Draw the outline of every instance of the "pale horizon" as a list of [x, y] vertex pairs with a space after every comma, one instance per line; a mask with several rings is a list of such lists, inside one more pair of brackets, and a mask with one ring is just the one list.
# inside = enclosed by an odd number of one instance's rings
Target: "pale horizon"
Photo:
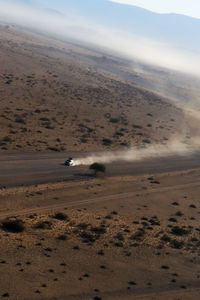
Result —
[[119, 4], [130, 5], [140, 7], [156, 13], [167, 14], [178, 14], [187, 16], [200, 19], [200, 1], [196, 0], [189, 0], [191, 1], [185, 0], [169, 0], [165, 1], [159, 0], [109, 0], [110, 2], [121, 3]]

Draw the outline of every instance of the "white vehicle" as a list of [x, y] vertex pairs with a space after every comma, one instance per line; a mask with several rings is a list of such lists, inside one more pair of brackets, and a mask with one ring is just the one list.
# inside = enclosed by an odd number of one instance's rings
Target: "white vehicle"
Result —
[[70, 158], [66, 160], [64, 164], [64, 165], [69, 166], [73, 166], [74, 164], [74, 160], [71, 158]]

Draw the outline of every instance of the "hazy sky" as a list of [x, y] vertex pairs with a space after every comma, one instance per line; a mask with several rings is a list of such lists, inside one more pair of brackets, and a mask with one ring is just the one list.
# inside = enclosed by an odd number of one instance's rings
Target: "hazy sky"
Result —
[[[138, 59], [151, 64], [164, 67], [175, 70], [191, 73], [200, 76], [200, 42], [199, 38], [200, 26], [200, 20], [178, 16], [165, 16], [156, 14], [137, 8], [111, 3], [110, 0], [0, 0], [0, 22], [5, 21], [36, 29], [48, 34], [63, 38], [69, 38], [94, 45], [101, 49], [109, 50], [118, 55], [124, 56], [130, 59]], [[149, 5], [148, 9], [153, 9], [153, 4], [159, 3], [158, 8], [164, 12], [164, 6], [160, 3], [167, 3], [168, 9], [173, 8], [172, 12], [178, 12], [175, 9], [181, 1], [182, 9], [184, 3], [196, 3], [196, 11], [200, 13], [200, 3], [194, 0], [152, 0], [143, 0], [139, 1], [129, 0], [112, 0], [112, 2], [125, 2], [129, 1], [133, 4], [144, 6]], [[195, 44], [194, 49], [188, 46]], [[183, 39], [184, 43], [180, 43]]]
[[110, 0], [108, 1], [116, 2], [124, 4], [129, 4], [141, 7], [155, 12], [162, 13], [173, 13], [182, 14], [190, 16], [197, 18], [200, 18], [200, 0]]

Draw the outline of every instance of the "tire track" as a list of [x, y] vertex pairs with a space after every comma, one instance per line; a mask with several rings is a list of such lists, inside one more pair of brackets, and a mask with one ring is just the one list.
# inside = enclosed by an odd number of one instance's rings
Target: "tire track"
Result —
[[29, 208], [6, 212], [0, 212], [0, 218], [4, 218], [13, 216], [21, 216], [36, 213], [42, 213], [60, 209], [76, 207], [91, 204], [110, 201], [118, 200], [123, 199], [123, 200], [127, 198], [129, 199], [136, 196], [137, 195], [146, 195], [155, 193], [159, 193], [179, 190], [189, 188], [196, 187], [200, 187], [200, 181], [191, 183], [172, 186], [162, 187], [144, 190], [139, 190], [132, 192], [128, 192], [109, 195], [101, 197], [97, 197], [83, 200], [74, 201], [62, 202], [51, 205], [46, 205], [38, 207]]

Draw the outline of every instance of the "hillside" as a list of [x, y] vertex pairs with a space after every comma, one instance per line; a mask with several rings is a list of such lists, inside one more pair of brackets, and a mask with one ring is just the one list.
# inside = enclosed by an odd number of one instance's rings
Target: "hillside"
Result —
[[[105, 0], [78, 0], [74, 2], [74, 0], [68, 0], [66, 5], [65, 1], [61, 1], [58, 6], [53, 0], [44, 0], [42, 3], [44, 8], [49, 6], [55, 9], [58, 9], [58, 7], [68, 15], [79, 15], [83, 17], [87, 20], [93, 20], [97, 23], [106, 25], [108, 27], [126, 31], [130, 33], [167, 44], [173, 45], [176, 47], [196, 51], [200, 51], [200, 41], [198, 37], [198, 33], [200, 28], [200, 20], [188, 16], [176, 14], [163, 14], [155, 13], [139, 7], [131, 5], [125, 5]], [[32, 1], [34, 4], [42, 2], [37, 0], [36, 2]], [[107, 14], [104, 13], [106, 10]]]
[[1, 67], [0, 82], [0, 105], [1, 109], [0, 122], [1, 129], [0, 136], [1, 142], [0, 151], [40, 151], [53, 150], [57, 151], [72, 150], [78, 151], [82, 150], [113, 149], [156, 142], [165, 142], [176, 134], [186, 135], [186, 127], [182, 112], [171, 103], [159, 96], [145, 90], [130, 82], [120, 74], [116, 74], [92, 64], [92, 60], [102, 60], [109, 59], [109, 63], [113, 64], [113, 58], [106, 58], [101, 53], [68, 43], [55, 40], [11, 26], [1, 25], [0, 30], [0, 63]]

